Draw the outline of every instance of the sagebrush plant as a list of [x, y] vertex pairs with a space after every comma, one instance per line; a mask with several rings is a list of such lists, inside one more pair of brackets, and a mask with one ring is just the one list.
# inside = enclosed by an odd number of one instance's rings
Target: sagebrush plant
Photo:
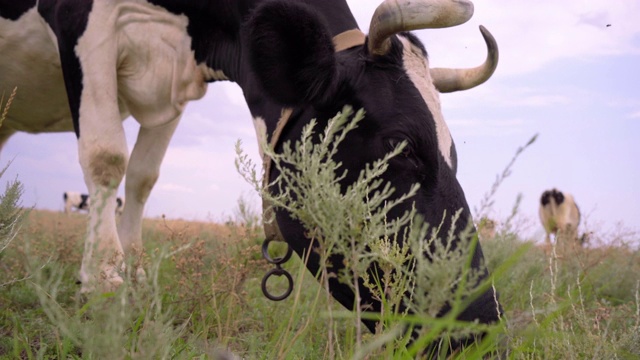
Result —
[[[358, 305], [353, 316], [356, 331], [356, 352], [362, 345], [362, 317], [379, 319], [383, 325], [381, 336], [385, 336], [387, 331], [397, 334], [397, 325], [421, 326], [421, 336], [405, 355], [416, 356], [425, 345], [440, 338], [455, 339], [488, 328], [455, 322], [455, 318], [465, 307], [454, 305], [446, 326], [434, 326], [438, 312], [447, 304], [463, 304], [476, 292], [482, 270], [470, 270], [470, 261], [475, 243], [471, 229], [464, 229], [460, 242], [456, 244], [455, 228], [442, 230], [438, 224], [427, 224], [421, 221], [414, 208], [394, 219], [387, 216], [392, 209], [414, 196], [420, 187], [416, 183], [407, 194], [394, 194], [395, 189], [380, 178], [387, 169], [389, 160], [401, 153], [405, 143], [372, 164], [367, 164], [360, 172], [357, 180], [342, 191], [340, 183], [348, 171], [333, 160], [339, 146], [364, 117], [364, 110], [354, 114], [349, 106], [330, 121], [314, 142], [316, 122], [312, 120], [303, 130], [301, 139], [294, 144], [284, 143], [282, 153], [277, 153], [267, 146], [263, 147], [264, 154], [271, 158], [280, 175], [264, 187], [254, 165], [237, 145], [237, 166], [242, 176], [255, 187], [263, 199], [273, 206], [288, 211], [293, 218], [300, 221], [318, 244], [322, 271], [320, 279], [329, 294], [328, 281], [333, 269], [328, 269], [328, 257], [338, 255], [343, 257], [345, 266], [336, 276], [354, 291], [356, 299], [360, 299], [358, 279], [363, 277], [366, 284], [383, 304], [382, 314], [364, 314]], [[386, 271], [382, 278], [372, 278], [368, 271], [374, 263]], [[386, 345], [390, 348], [398, 346], [398, 351], [403, 352], [406, 340], [391, 339]], [[333, 314], [328, 310], [329, 323], [337, 316], [349, 316], [348, 313]], [[397, 312], [401, 305], [411, 311], [412, 315]], [[453, 217], [454, 225], [460, 213], [442, 215]], [[269, 188], [278, 188], [276, 194], [270, 193]], [[331, 344], [333, 335], [330, 331], [328, 335]]]
[[[451, 316], [437, 320], [426, 314], [407, 315], [396, 311], [395, 304], [437, 304], [438, 298], [420, 300], [393, 289], [411, 289], [412, 293], [421, 286], [409, 276], [410, 270], [422, 266], [413, 258], [404, 272], [397, 271], [420, 243], [408, 241], [401, 247], [394, 234], [370, 240], [371, 252], [383, 273], [382, 279], [362, 273], [369, 287], [384, 303], [382, 314], [359, 314], [382, 322], [375, 335], [363, 333], [361, 343], [357, 348], [357, 316], [331, 301], [331, 297], [307, 271], [302, 260], [295, 256], [284, 267], [294, 275], [296, 288], [288, 300], [276, 304], [262, 297], [260, 279], [270, 267], [261, 257], [260, 245], [264, 237], [259, 227], [259, 216], [240, 198], [236, 217], [224, 224], [207, 223], [168, 219], [144, 219], [143, 228], [147, 280], [139, 284], [125, 274], [125, 285], [116, 292], [81, 296], [76, 283], [87, 226], [87, 215], [21, 208], [22, 187], [17, 180], [8, 182], [0, 214], [11, 219], [21, 211], [13, 232], [0, 255], [0, 359], [140, 359], [155, 358], [188, 359], [419, 359], [414, 349], [406, 349], [407, 324], [422, 325], [424, 332], [417, 343], [467, 331], [487, 331], [485, 341], [452, 356], [457, 359], [506, 358], [521, 359], [640, 359], [640, 233], [617, 225], [610, 233], [593, 229], [589, 248], [568, 247], [563, 254], [559, 248], [545, 249], [521, 238], [514, 227], [503, 227], [493, 240], [482, 243], [487, 265], [492, 271], [492, 283], [482, 283], [480, 287], [496, 285], [505, 311], [506, 327], [487, 327], [454, 321], [455, 307]], [[415, 237], [430, 240], [429, 228], [412, 217], [409, 224]], [[496, 350], [496, 335], [503, 333], [507, 340]], [[472, 274], [447, 281], [473, 281]], [[360, 259], [349, 252], [347, 258], [358, 266]], [[346, 282], [353, 278], [354, 272], [341, 274]], [[440, 265], [423, 264], [433, 271]], [[218, 349], [229, 349], [237, 358]], [[518, 200], [510, 219], [518, 212]], [[424, 277], [420, 282], [438, 281]]]
[[[22, 183], [17, 179], [6, 182], [6, 187], [4, 193], [0, 195], [0, 261], [3, 259], [5, 250], [17, 236], [22, 225], [24, 219], [28, 212], [21, 205], [21, 197], [24, 191]], [[14, 282], [22, 280], [17, 278], [4, 279], [0, 276], [0, 289]], [[0, 172], [0, 179], [2, 179], [11, 164], [9, 162]]]
[[[24, 216], [24, 212], [20, 205], [20, 198], [24, 190], [21, 182], [16, 179], [8, 182], [4, 194], [0, 196], [0, 259], [5, 249], [17, 234], [19, 227]], [[4, 91], [0, 97], [0, 128], [1, 128], [8, 114], [9, 110], [17, 92], [17, 87], [15, 87], [5, 102], [5, 96]], [[0, 172], [0, 178], [3, 177], [11, 163], [10, 161]]]

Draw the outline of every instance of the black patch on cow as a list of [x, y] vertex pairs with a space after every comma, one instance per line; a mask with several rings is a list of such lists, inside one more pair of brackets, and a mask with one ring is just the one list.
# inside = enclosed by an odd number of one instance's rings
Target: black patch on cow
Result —
[[240, 56], [239, 49], [236, 45], [240, 31], [241, 21], [249, 11], [250, 7], [255, 5], [256, 1], [244, 0], [216, 1], [176, 0], [148, 0], [153, 4], [162, 7], [175, 14], [182, 14], [188, 18], [187, 32], [192, 39], [191, 47], [194, 51], [196, 62], [205, 64], [214, 69], [223, 69], [226, 75], [237, 82], [240, 73], [237, 68], [237, 61]]
[[565, 198], [563, 193], [554, 189], [553, 192], [553, 196], [555, 201], [557, 205], [559, 205], [563, 203]]
[[270, 1], [256, 8], [247, 24], [246, 35], [249, 46], [249, 60], [262, 87], [270, 97], [279, 103], [289, 106], [295, 106], [304, 103], [323, 103], [336, 95], [337, 67], [331, 33], [324, 18], [308, 5], [289, 1]]
[[85, 194], [81, 194], [81, 201], [79, 205], [78, 204], [78, 209], [85, 210], [88, 208], [88, 203], [89, 195]]
[[40, 0], [38, 6], [38, 11], [48, 24], [56, 35], [58, 44], [63, 75], [75, 132], [77, 137], [80, 137], [79, 112], [82, 90], [83, 92], [83, 75], [79, 60], [74, 50], [78, 42], [79, 37], [85, 32], [87, 25], [89, 13], [91, 12], [93, 4], [93, 0]]
[[18, 20], [21, 16], [36, 5], [36, 0], [0, 0], [0, 18], [8, 19], [9, 20], [14, 21]]
[[121, 198], [117, 197], [119, 198], [116, 199], [117, 205], [118, 208], [122, 207], [123, 202]]
[[541, 199], [540, 201], [542, 206], [547, 206], [545, 205], [549, 204], [551, 196], [551, 192], [547, 190], [548, 191], [544, 191], [541, 197]]

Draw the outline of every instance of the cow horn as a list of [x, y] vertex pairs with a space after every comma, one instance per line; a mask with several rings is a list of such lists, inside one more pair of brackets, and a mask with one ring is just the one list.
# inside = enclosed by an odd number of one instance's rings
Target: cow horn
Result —
[[375, 10], [370, 26], [368, 48], [370, 54], [383, 55], [389, 51], [391, 42], [390, 37], [397, 33], [419, 29], [451, 27], [461, 24], [469, 20], [473, 14], [473, 4], [467, 0], [386, 0]]
[[495, 39], [487, 29], [481, 25], [480, 30], [485, 40], [487, 47], [487, 57], [484, 63], [478, 67], [466, 69], [436, 68], [430, 69], [430, 73], [434, 84], [440, 93], [445, 93], [470, 89], [483, 83], [491, 77], [497, 67], [499, 55], [497, 44]]

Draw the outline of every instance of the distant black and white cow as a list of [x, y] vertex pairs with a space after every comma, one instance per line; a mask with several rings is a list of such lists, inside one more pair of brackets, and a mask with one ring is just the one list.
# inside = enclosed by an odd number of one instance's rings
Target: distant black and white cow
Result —
[[[349, 172], [342, 182], [345, 186], [357, 179], [359, 171], [403, 142], [407, 143], [402, 155], [393, 159], [382, 180], [389, 181], [399, 196], [417, 182], [421, 185], [418, 195], [404, 202], [390, 216], [395, 218], [414, 206], [428, 224], [442, 224], [442, 237], [455, 224], [456, 236], [473, 221], [463, 192], [456, 178], [457, 160], [455, 146], [441, 110], [439, 93], [470, 89], [488, 80], [497, 66], [498, 53], [494, 38], [481, 26], [488, 49], [487, 62], [473, 69], [430, 68], [425, 47], [409, 30], [455, 26], [466, 22], [473, 14], [473, 4], [466, 0], [387, 0], [378, 7], [372, 19], [368, 37], [361, 32], [345, 0], [5, 0], [0, 0], [0, 87], [20, 89], [0, 133], [0, 143], [4, 143], [15, 131], [37, 132], [74, 131], [78, 138], [79, 158], [89, 192], [107, 210], [115, 208], [116, 189], [126, 174], [126, 205], [118, 229], [113, 211], [96, 212], [97, 205], [90, 208], [89, 232], [80, 272], [83, 291], [117, 288], [122, 282], [123, 257], [142, 250], [141, 226], [143, 207], [159, 175], [160, 164], [187, 102], [203, 97], [209, 82], [227, 80], [236, 82], [242, 89], [259, 136], [270, 137], [283, 113], [289, 115], [289, 122], [282, 131], [276, 150], [286, 141], [299, 139], [303, 126], [316, 117], [321, 127], [346, 104], [366, 109], [366, 118], [339, 149], [336, 157]], [[276, 212], [276, 221], [287, 242], [299, 254], [307, 253], [312, 244], [300, 223], [281, 210]], [[489, 289], [470, 304], [458, 319], [486, 323], [495, 321], [499, 318], [494, 291]], [[141, 126], [130, 158], [121, 121], [131, 114]], [[355, 306], [353, 290], [331, 278], [331, 294], [348, 309]], [[382, 305], [362, 286], [360, 304], [376, 311]], [[484, 261], [480, 245], [476, 246], [471, 265], [478, 269]], [[313, 250], [307, 267], [316, 274], [320, 264]], [[462, 216], [452, 225], [451, 215], [462, 208]], [[376, 323], [366, 319], [367, 327], [373, 331]], [[337, 271], [344, 265], [338, 260], [332, 267]], [[272, 168], [268, 176], [273, 179], [279, 171]], [[142, 267], [135, 274], [144, 277]]]
[[479, 239], [482, 241], [490, 240], [495, 238], [498, 225], [496, 221], [490, 218], [486, 217], [482, 217], [476, 226], [478, 233]]
[[123, 198], [117, 197], [116, 200], [116, 215], [122, 215], [122, 214], [124, 210], [124, 205], [125, 203]]
[[[68, 192], [63, 193], [64, 207], [64, 212], [67, 213], [74, 209], [80, 211], [80, 210], [89, 211], [90, 207], [90, 198], [88, 194], [82, 194], [78, 192], [66, 191]], [[115, 211], [117, 215], [121, 215], [124, 207], [124, 200], [118, 196], [116, 199], [116, 207]]]
[[82, 194], [78, 192], [67, 191], [69, 192], [64, 192], [63, 196], [64, 204], [64, 212], [69, 213], [73, 210], [82, 210], [89, 211], [89, 194]]
[[546, 233], [545, 243], [550, 244], [552, 233], [557, 241], [577, 241], [582, 243], [583, 239], [578, 239], [578, 228], [581, 218], [580, 211], [571, 194], [564, 193], [554, 188], [554, 189], [544, 191], [540, 199], [539, 216]]

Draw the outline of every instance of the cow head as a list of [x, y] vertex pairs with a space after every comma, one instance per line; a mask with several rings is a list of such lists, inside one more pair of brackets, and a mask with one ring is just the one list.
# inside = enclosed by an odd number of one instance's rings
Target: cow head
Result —
[[[455, 148], [440, 107], [439, 92], [449, 92], [471, 88], [487, 80], [497, 65], [497, 47], [489, 32], [480, 28], [489, 48], [487, 62], [475, 69], [431, 69], [425, 48], [418, 38], [405, 31], [424, 28], [437, 28], [457, 25], [469, 20], [473, 11], [472, 3], [464, 1], [435, 1], [439, 6], [423, 1], [390, 0], [378, 7], [372, 19], [370, 33], [363, 44], [336, 52], [332, 39], [336, 34], [325, 14], [319, 12], [310, 5], [289, 1], [271, 1], [256, 9], [247, 26], [251, 66], [266, 95], [283, 106], [294, 108], [294, 116], [280, 141], [299, 139], [302, 127], [315, 117], [321, 126], [346, 105], [366, 110], [365, 118], [341, 146], [336, 158], [349, 172], [342, 182], [346, 186], [356, 180], [360, 169], [384, 156], [402, 143], [406, 143], [401, 155], [392, 159], [384, 177], [396, 190], [397, 196], [408, 192], [413, 184], [421, 184], [418, 193], [388, 216], [397, 217], [413, 206], [426, 222], [433, 225], [442, 224], [442, 238], [451, 227], [453, 213], [462, 212], [455, 225], [457, 233], [471, 226], [471, 215], [463, 191], [456, 178], [457, 161]], [[477, 319], [485, 323], [497, 320], [496, 306], [492, 293], [475, 302], [461, 317], [464, 321]], [[284, 214], [279, 214], [278, 222], [287, 241], [299, 254], [305, 248], [303, 230]], [[331, 293], [347, 307], [353, 307], [353, 296], [336, 284]], [[482, 259], [482, 251], [477, 246], [472, 265], [478, 267]]]

